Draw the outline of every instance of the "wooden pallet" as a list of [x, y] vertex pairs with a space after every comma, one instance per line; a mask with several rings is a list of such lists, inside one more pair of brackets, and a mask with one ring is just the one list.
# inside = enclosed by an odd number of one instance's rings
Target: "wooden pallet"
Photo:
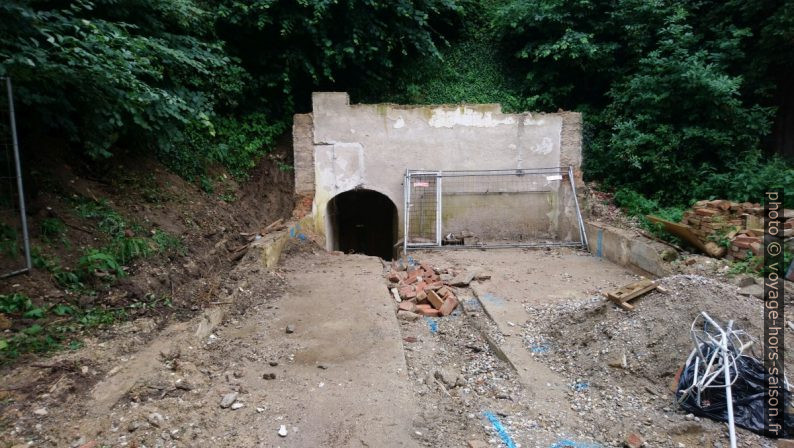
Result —
[[636, 308], [628, 302], [649, 292], [657, 288], [657, 284], [653, 281], [646, 279], [644, 279], [624, 286], [614, 291], [608, 292], [606, 293], [606, 297], [615, 304], [627, 311], [632, 311]]

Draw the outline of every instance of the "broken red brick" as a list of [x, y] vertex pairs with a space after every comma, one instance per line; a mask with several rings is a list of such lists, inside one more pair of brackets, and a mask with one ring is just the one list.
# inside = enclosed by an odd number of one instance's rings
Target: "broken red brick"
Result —
[[416, 300], [420, 302], [427, 300], [427, 294], [425, 291], [421, 291], [416, 294]]
[[404, 301], [399, 304], [398, 309], [404, 311], [408, 311], [413, 312], [416, 306], [413, 302], [409, 301]]
[[413, 287], [411, 286], [404, 286], [399, 289], [399, 295], [404, 299], [410, 299], [416, 297], [416, 292], [415, 292]]
[[414, 286], [417, 292], [418, 293], [424, 291], [427, 285], [423, 280], [415, 285]]
[[447, 316], [451, 314], [457, 307], [459, 303], [455, 296], [451, 294], [444, 302], [439, 311], [442, 316]]
[[444, 286], [442, 282], [438, 281], [435, 281], [428, 284], [425, 289], [430, 290], [436, 291]]
[[643, 437], [635, 433], [630, 433], [626, 438], [624, 444], [628, 448], [641, 448], [645, 443]]
[[716, 210], [705, 208], [697, 208], [696, 207], [695, 212], [696, 213], [703, 216], [713, 216], [718, 214], [720, 213]]
[[752, 236], [748, 236], [738, 235], [733, 239], [734, 244], [736, 241], [750, 244], [755, 243], [759, 243], [761, 242], [760, 238]]
[[438, 295], [443, 297], [444, 295], [445, 297], [448, 292], [451, 292], [450, 288], [446, 286], [443, 286], [437, 290]]
[[435, 291], [427, 291], [427, 298], [431, 305], [436, 309], [440, 309], [444, 302], [443, 301]]
[[388, 276], [388, 280], [393, 283], [399, 283], [401, 279], [398, 273], [393, 271], [391, 272], [390, 272]]
[[426, 307], [420, 308], [419, 307], [423, 305], [417, 305], [416, 313], [424, 316], [433, 317], [438, 317], [440, 314], [439, 310], [433, 308], [428, 305]]

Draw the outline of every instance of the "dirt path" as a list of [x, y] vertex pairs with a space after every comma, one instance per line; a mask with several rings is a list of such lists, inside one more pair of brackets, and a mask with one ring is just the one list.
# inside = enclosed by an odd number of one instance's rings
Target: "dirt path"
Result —
[[[280, 364], [271, 368], [262, 361], [251, 362], [242, 368], [252, 372], [250, 386], [265, 389], [263, 404], [268, 404], [268, 413], [284, 417], [283, 421], [273, 419], [261, 430], [264, 446], [358, 446], [381, 447], [415, 446], [411, 436], [411, 422], [416, 411], [413, 394], [406, 384], [408, 380], [402, 345], [391, 298], [383, 284], [381, 263], [374, 257], [321, 254], [308, 259], [291, 258], [284, 267], [289, 285], [286, 296], [278, 302], [278, 313], [266, 325], [265, 340], [269, 341], [266, 358]], [[283, 440], [275, 434], [280, 422], [300, 429]], [[276, 380], [263, 383], [257, 378], [263, 370], [276, 373]], [[262, 327], [262, 319], [254, 317], [248, 321]], [[294, 325], [294, 333], [285, 335], [285, 328]]]
[[[407, 387], [408, 375], [392, 299], [383, 283], [383, 267], [378, 258], [335, 254], [303, 252], [287, 257], [283, 266], [272, 272], [257, 268], [255, 257], [243, 261], [220, 288], [230, 293], [220, 302], [232, 304], [225, 323], [217, 327], [222, 308], [211, 309], [201, 317], [172, 325], [146, 344], [135, 346], [139, 327], [108, 342], [92, 345], [79, 353], [63, 354], [50, 361], [54, 373], [74, 364], [85, 366], [55, 382], [68, 385], [61, 394], [55, 388], [40, 396], [17, 396], [17, 421], [11, 435], [39, 446], [77, 446], [93, 440], [109, 446], [279, 446], [283, 447], [336, 446], [402, 447], [417, 446], [411, 424], [417, 411], [412, 389]], [[48, 373], [47, 369], [26, 367], [11, 373], [9, 384], [24, 384], [31, 374]], [[96, 383], [82, 395], [71, 394], [75, 384]], [[282, 424], [287, 430], [286, 438], [277, 434]], [[51, 381], [45, 374], [40, 382]], [[225, 396], [231, 401], [220, 405]]]
[[[394, 302], [387, 290], [383, 263], [375, 257], [329, 254], [306, 243], [295, 243], [275, 270], [263, 269], [257, 256], [246, 256], [219, 286], [219, 305], [193, 320], [173, 324], [147, 339], [156, 330], [146, 318], [122, 326], [113, 340], [87, 342], [85, 349], [57, 355], [43, 364], [22, 366], [8, 373], [3, 393], [5, 422], [13, 421], [0, 439], [0, 448], [21, 443], [44, 447], [80, 447], [93, 441], [113, 447], [458, 447], [470, 445], [477, 447], [618, 447], [632, 431], [644, 435], [652, 447], [726, 446], [722, 424], [689, 417], [672, 407], [666, 372], [659, 381], [634, 368], [631, 355], [628, 368], [613, 368], [604, 348], [630, 348], [645, 357], [661, 334], [689, 319], [689, 315], [659, 324], [669, 307], [664, 297], [687, 297], [690, 285], [645, 300], [641, 312], [633, 315], [601, 306], [600, 292], [634, 279], [634, 275], [606, 262], [574, 252], [508, 250], [413, 253], [414, 257], [442, 269], [480, 268], [492, 277], [454, 290], [462, 305], [449, 317], [397, 320]], [[730, 296], [731, 286], [717, 283], [698, 300]], [[671, 367], [682, 361], [672, 346], [660, 353]], [[639, 328], [651, 332], [646, 342], [631, 345]], [[739, 434], [753, 446], [766, 446], [744, 430]], [[734, 302], [746, 308], [756, 306], [749, 300]], [[587, 345], [602, 339], [597, 349]], [[287, 436], [277, 434], [283, 424]]]

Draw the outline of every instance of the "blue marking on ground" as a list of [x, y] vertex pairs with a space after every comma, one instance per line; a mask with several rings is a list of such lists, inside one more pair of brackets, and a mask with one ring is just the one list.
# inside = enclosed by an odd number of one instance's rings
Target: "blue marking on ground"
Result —
[[530, 347], [530, 350], [534, 353], [543, 354], [541, 353], [546, 353], [551, 350], [550, 349], [549, 345], [544, 343], [539, 343], [541, 344], [535, 344]]
[[438, 324], [436, 320], [432, 318], [428, 317], [424, 317], [427, 322], [429, 329], [431, 333], [437, 333], [438, 329]]
[[477, 310], [481, 309], [482, 307], [479, 301], [475, 298], [471, 298], [463, 301], [464, 306], [466, 309]]
[[549, 448], [601, 448], [602, 445], [583, 442], [578, 442], [567, 439], [562, 439], [549, 446]]
[[482, 295], [481, 300], [482, 300], [496, 304], [500, 304], [504, 302], [502, 298], [496, 296], [491, 293], [486, 293]]
[[517, 448], [514, 442], [498, 418], [490, 411], [484, 411], [484, 415], [490, 422], [496, 431], [498, 435], [504, 444], [509, 448]]
[[589, 382], [587, 381], [580, 381], [575, 383], [573, 387], [575, 391], [580, 392], [589, 389]]

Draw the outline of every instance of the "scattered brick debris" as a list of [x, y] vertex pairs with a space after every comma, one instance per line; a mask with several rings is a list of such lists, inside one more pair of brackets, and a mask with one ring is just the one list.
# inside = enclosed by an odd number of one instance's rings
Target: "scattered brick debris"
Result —
[[489, 279], [490, 275], [480, 274], [476, 271], [468, 271], [464, 273], [456, 273], [449, 270], [441, 270], [424, 262], [417, 265], [410, 266], [403, 271], [398, 263], [394, 263], [391, 270], [386, 274], [389, 289], [395, 293], [395, 299], [399, 299], [398, 310], [398, 316], [405, 320], [414, 315], [433, 317], [450, 316], [459, 305], [458, 299], [450, 286], [455, 285], [463, 286], [475, 280], [482, 281]]

